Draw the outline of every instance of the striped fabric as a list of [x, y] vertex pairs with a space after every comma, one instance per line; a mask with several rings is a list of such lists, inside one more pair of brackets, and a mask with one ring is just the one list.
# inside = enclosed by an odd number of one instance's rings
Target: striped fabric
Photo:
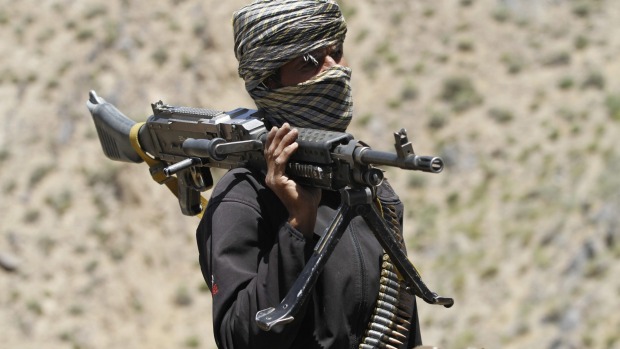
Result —
[[250, 93], [259, 109], [265, 111], [269, 118], [275, 119], [275, 126], [279, 126], [285, 122], [298, 127], [326, 129], [341, 132], [345, 131], [351, 120], [353, 111], [352, 97], [350, 83], [351, 69], [343, 66], [334, 66], [312, 79], [297, 85], [284, 87], [272, 90], [260, 86]]
[[337, 131], [344, 131], [348, 125], [352, 116], [352, 104], [350, 82], [351, 71], [348, 67], [334, 66], [302, 84], [274, 89], [268, 89], [262, 82], [277, 71], [281, 66], [295, 58], [318, 49], [344, 41], [347, 29], [343, 16], [337, 4], [332, 0], [258, 0], [236, 12], [233, 16], [233, 24], [235, 43], [235, 55], [239, 62], [238, 72], [245, 82], [246, 89], [254, 100], [259, 110], [265, 111], [270, 119], [276, 124], [287, 122], [294, 126], [330, 129]]
[[239, 74], [246, 82], [246, 90], [251, 91], [278, 68], [292, 59], [319, 48], [331, 45], [344, 41], [346, 33], [346, 24], [337, 4], [332, 1], [326, 0], [258, 0], [234, 13], [233, 22], [235, 55], [239, 62]]

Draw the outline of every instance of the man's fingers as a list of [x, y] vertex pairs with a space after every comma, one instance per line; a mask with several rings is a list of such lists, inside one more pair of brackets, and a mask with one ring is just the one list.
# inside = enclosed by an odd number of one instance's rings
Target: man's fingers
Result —
[[298, 136], [298, 130], [293, 128], [294, 129], [289, 129], [288, 131], [283, 137], [281, 142], [287, 146], [295, 142]]
[[269, 148], [272, 143], [278, 129], [277, 127], [273, 127], [268, 133], [265, 145], [265, 151]]
[[297, 150], [298, 146], [298, 144], [294, 142], [294, 143], [290, 144], [283, 149], [280, 153], [276, 159], [276, 165], [285, 165], [289, 160], [293, 153]]
[[[289, 124], [285, 123], [281, 128], [274, 127], [268, 134], [268, 135], [265, 147], [265, 155], [267, 159], [272, 158], [278, 159], [279, 164], [282, 164], [286, 162], [290, 156], [291, 152], [295, 150], [296, 146], [287, 150], [288, 147], [295, 143], [299, 132], [295, 129], [291, 129]], [[283, 154], [285, 155], [284, 159], [279, 159], [279, 158]]]

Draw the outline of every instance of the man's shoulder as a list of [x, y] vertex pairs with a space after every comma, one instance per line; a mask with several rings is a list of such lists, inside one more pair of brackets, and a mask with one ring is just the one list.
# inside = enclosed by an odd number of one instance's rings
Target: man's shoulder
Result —
[[245, 201], [256, 201], [260, 194], [266, 190], [264, 182], [264, 175], [259, 171], [246, 168], [236, 168], [226, 172], [221, 178], [217, 179], [211, 195], [210, 201], [240, 200]]
[[223, 182], [237, 181], [242, 180], [247, 180], [251, 181], [256, 180], [263, 181], [264, 176], [261, 172], [255, 169], [243, 167], [237, 167], [239, 168], [234, 168], [225, 172], [225, 173], [216, 184], [217, 185]]
[[265, 188], [264, 179], [264, 175], [259, 171], [252, 169], [239, 167], [228, 171], [215, 183], [213, 192], [229, 191], [229, 190], [234, 188], [238, 190], [259, 190]]

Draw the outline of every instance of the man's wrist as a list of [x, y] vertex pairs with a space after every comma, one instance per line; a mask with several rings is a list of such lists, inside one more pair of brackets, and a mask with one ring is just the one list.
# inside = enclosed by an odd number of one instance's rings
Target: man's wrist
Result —
[[300, 232], [306, 238], [311, 238], [314, 233], [314, 227], [316, 220], [316, 214], [312, 217], [301, 217], [293, 215], [289, 218], [288, 222], [292, 227]]

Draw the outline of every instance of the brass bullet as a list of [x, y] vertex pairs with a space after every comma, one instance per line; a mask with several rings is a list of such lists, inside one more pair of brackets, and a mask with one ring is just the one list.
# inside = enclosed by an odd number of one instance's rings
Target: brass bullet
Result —
[[405, 318], [408, 318], [410, 314], [405, 310], [400, 308], [399, 306], [391, 304], [381, 300], [377, 300], [377, 307], [382, 308], [380, 309], [385, 309], [393, 313], [396, 313], [401, 316]]
[[371, 322], [382, 325], [386, 326], [400, 332], [408, 332], [408, 329], [405, 327], [392, 321], [389, 319], [380, 315], [379, 315], [374, 314], [371, 318]]
[[377, 315], [383, 317], [392, 321], [397, 322], [404, 324], [408, 326], [410, 325], [410, 323], [407, 319], [400, 316], [384, 309], [375, 309], [374, 315]]
[[381, 277], [380, 280], [380, 284], [381, 284], [392, 287], [394, 289], [398, 291], [400, 290], [401, 286], [398, 282], [399, 281], [396, 281], [387, 277]]
[[366, 335], [379, 340], [379, 341], [391, 343], [391, 344], [402, 345], [403, 343], [381, 332], [372, 330], [368, 330], [367, 332], [366, 330]]
[[[407, 337], [406, 335], [402, 333], [392, 329], [388, 327], [377, 323], [371, 322], [369, 327], [373, 330], [388, 334], [393, 336], [402, 338], [406, 339]], [[407, 333], [410, 331], [404, 331]]]
[[389, 344], [383, 342], [374, 338], [365, 337], [364, 342], [365, 344], [369, 344], [379, 348], [393, 349], [397, 349], [397, 348]]
[[380, 285], [378, 297], [378, 299], [383, 300], [389, 303], [393, 304], [397, 304], [399, 295], [398, 292], [397, 292], [392, 289], [391, 289], [384, 285]]
[[399, 280], [398, 275], [392, 271], [391, 272], [388, 268], [384, 268], [381, 272], [381, 276], [389, 278], [393, 280]]

